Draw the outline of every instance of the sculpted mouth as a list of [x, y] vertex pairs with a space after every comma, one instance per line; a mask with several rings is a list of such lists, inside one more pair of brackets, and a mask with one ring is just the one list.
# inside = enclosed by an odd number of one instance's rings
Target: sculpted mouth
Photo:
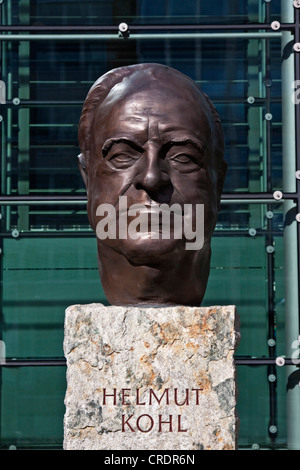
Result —
[[[189, 249], [195, 249], [201, 247], [198, 242], [203, 244], [204, 210], [204, 205], [200, 204], [195, 208], [190, 204], [184, 204], [183, 209], [180, 203], [173, 203], [172, 205], [149, 202], [145, 204], [137, 203], [128, 206], [126, 195], [119, 198], [119, 204], [116, 212], [115, 206], [107, 204], [99, 205], [95, 214], [101, 217], [96, 227], [96, 233], [99, 239], [125, 239], [129, 238], [135, 240], [139, 238], [166, 239], [181, 239], [194, 240], [196, 237], [196, 242], [192, 241], [187, 244]], [[193, 215], [195, 215], [195, 221], [193, 221]]]
[[168, 186], [161, 188], [157, 191], [147, 191], [148, 194], [151, 199], [154, 203], [161, 203], [159, 204], [166, 203], [170, 203], [171, 199], [174, 189], [171, 183]]
[[144, 215], [153, 216], [153, 217], [158, 216], [163, 218], [164, 215], [169, 217], [175, 215], [179, 216], [183, 216], [183, 212], [181, 207], [178, 203], [172, 207], [165, 204], [163, 205], [154, 203], [150, 205], [140, 204], [135, 204], [127, 208], [121, 208], [118, 212], [119, 216], [127, 215], [128, 217], [132, 217], [140, 215]]

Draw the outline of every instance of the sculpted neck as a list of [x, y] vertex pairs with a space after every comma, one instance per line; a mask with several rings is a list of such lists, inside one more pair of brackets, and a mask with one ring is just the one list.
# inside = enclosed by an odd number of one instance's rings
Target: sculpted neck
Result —
[[98, 244], [98, 260], [99, 272], [103, 288], [107, 299], [111, 305], [123, 305], [158, 306], [179, 305], [200, 306], [203, 298], [207, 283], [210, 265], [210, 246], [202, 249], [201, 253], [191, 252], [180, 259], [174, 255], [169, 261], [163, 260], [160, 266], [133, 266], [124, 256], [105, 246]]

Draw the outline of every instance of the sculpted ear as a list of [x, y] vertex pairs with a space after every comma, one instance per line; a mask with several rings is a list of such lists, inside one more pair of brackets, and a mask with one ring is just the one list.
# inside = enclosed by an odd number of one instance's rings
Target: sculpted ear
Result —
[[218, 173], [217, 181], [217, 185], [218, 205], [218, 211], [220, 211], [220, 201], [224, 183], [227, 170], [227, 163], [224, 159], [221, 164]]
[[87, 189], [88, 183], [87, 168], [86, 163], [86, 159], [85, 157], [82, 153], [78, 155], [78, 164], [80, 172], [86, 187]]

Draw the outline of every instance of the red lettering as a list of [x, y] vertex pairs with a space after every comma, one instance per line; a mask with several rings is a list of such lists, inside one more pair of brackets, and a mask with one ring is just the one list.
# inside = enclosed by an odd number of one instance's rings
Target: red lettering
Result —
[[128, 422], [133, 416], [134, 415], [130, 415], [126, 420], [125, 422], [125, 415], [122, 415], [122, 432], [125, 432], [125, 425], [127, 425], [131, 431], [131, 432], [135, 432], [135, 431]]
[[144, 405], [147, 403], [143, 402], [145, 403], [140, 403], [139, 400], [139, 393], [140, 389], [137, 389], [136, 392], [136, 404], [139, 405]]
[[113, 394], [107, 394], [106, 392], [106, 388], [104, 388], [103, 391], [103, 405], [106, 405], [106, 397], [114, 397], [114, 399], [113, 404], [116, 405], [116, 389], [112, 389], [114, 390]]
[[199, 391], [200, 393], [201, 389], [192, 389], [192, 391], [196, 391], [196, 405], [199, 405]]
[[183, 406], [184, 404], [189, 405], [189, 391], [190, 390], [186, 389], [186, 395], [185, 399], [182, 403], [178, 403], [177, 398], [177, 389], [174, 389], [175, 394], [174, 395], [174, 400], [176, 405], [179, 406]]
[[125, 403], [125, 398], [129, 396], [130, 395], [128, 395], [124, 392], [132, 390], [130, 389], [122, 389], [122, 405], [128, 405], [131, 403]]
[[[138, 418], [136, 423], [137, 425], [138, 430], [144, 433], [150, 432], [152, 430], [154, 423], [154, 422], [151, 416], [147, 414], [143, 414]], [[150, 425], [149, 429], [141, 429], [140, 424], [139, 426], [140, 419], [144, 418], [142, 417], [148, 417], [150, 420]]]
[[165, 389], [160, 398], [157, 397], [155, 393], [151, 388], [150, 391], [150, 398], [149, 403], [151, 406], [152, 402], [152, 395], [153, 395], [157, 402], [160, 404], [163, 398], [166, 393], [166, 405], [169, 405], [169, 388]]
[[172, 425], [172, 415], [169, 415], [169, 421], [162, 421], [162, 415], [159, 415], [159, 427], [158, 432], [162, 432], [162, 424], [169, 424], [169, 432], [173, 432]]
[[181, 429], [181, 415], [178, 415], [178, 432], [187, 432], [187, 429]]

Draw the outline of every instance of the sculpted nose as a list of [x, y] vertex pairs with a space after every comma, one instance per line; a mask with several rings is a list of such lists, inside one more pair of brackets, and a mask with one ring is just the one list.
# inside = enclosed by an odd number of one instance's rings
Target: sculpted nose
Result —
[[161, 203], [165, 202], [169, 202], [173, 191], [173, 187], [170, 180], [168, 173], [163, 164], [165, 162], [158, 160], [147, 162], [147, 163], [142, 170], [136, 177], [135, 181], [135, 185], [137, 189], [141, 189], [147, 192], [151, 199]]
[[146, 166], [138, 178], [137, 185], [148, 191], [155, 191], [164, 186], [169, 182], [169, 177], [167, 173], [160, 168], [159, 164], [152, 163]]

